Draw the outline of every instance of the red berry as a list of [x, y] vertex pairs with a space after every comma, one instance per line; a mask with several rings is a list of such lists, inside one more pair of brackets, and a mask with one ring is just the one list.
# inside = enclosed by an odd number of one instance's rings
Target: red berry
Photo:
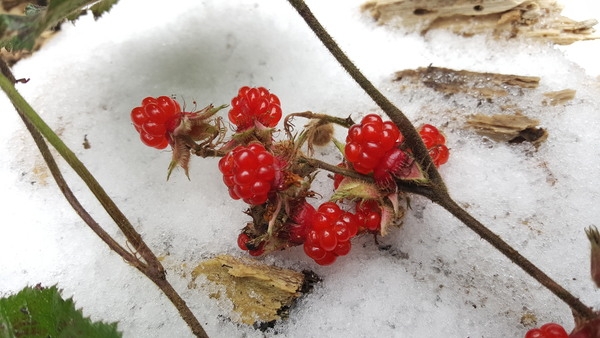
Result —
[[445, 144], [445, 138], [434, 125], [426, 124], [419, 128], [419, 133], [426, 147], [430, 148], [436, 145]]
[[243, 250], [248, 250], [248, 248], [246, 245], [249, 240], [250, 240], [250, 236], [249, 236], [245, 233], [240, 233], [237, 240], [238, 247]]
[[333, 263], [338, 256], [346, 255], [350, 251], [351, 247], [350, 239], [355, 236], [358, 230], [358, 219], [354, 214], [341, 210], [338, 205], [332, 202], [326, 202], [319, 207], [313, 217], [312, 226], [306, 235], [304, 243], [304, 252], [318, 264], [323, 265], [328, 265]]
[[130, 116], [136, 130], [140, 133], [140, 137], [143, 143], [149, 146], [159, 149], [164, 149], [169, 143], [170, 138], [169, 134], [173, 132], [179, 123], [182, 113], [179, 104], [172, 98], [165, 96], [161, 96], [156, 98], [147, 97], [142, 100], [141, 106], [133, 108]]
[[431, 157], [435, 166], [438, 167], [443, 164], [444, 164], [448, 161], [449, 157], [449, 150], [446, 145], [441, 144], [428, 149], [430, 157]]
[[239, 146], [231, 151], [219, 161], [219, 169], [223, 174], [223, 181], [229, 189], [230, 196], [234, 199], [242, 199], [247, 203], [253, 205], [257, 205], [265, 203], [268, 199], [268, 195], [276, 185], [276, 179], [280, 171], [279, 161], [259, 143], [252, 143], [247, 146]]
[[334, 263], [338, 256], [337, 254], [330, 252], [326, 252], [324, 257], [314, 261], [318, 264], [323, 266], [330, 265]]
[[346, 139], [345, 154], [346, 158], [353, 166], [356, 171], [363, 174], [370, 174], [379, 164], [379, 163], [387, 152], [396, 147], [404, 140], [397, 127], [390, 121], [383, 122], [380, 116], [375, 114], [369, 114], [362, 119], [360, 124], [356, 124], [350, 128]]
[[443, 164], [447, 162], [449, 158], [449, 151], [445, 143], [446, 142], [445, 138], [439, 131], [436, 127], [429, 124], [424, 124], [426, 125], [421, 126], [418, 131], [425, 145], [429, 151], [429, 154], [432, 159], [435, 166], [438, 167]]
[[239, 89], [238, 94], [231, 102], [232, 107], [228, 114], [229, 120], [238, 127], [236, 130], [241, 131], [254, 127], [256, 121], [266, 127], [272, 127], [276, 126], [282, 115], [279, 98], [275, 95], [270, 93], [266, 88], [262, 87], [252, 88], [245, 86]]
[[410, 167], [413, 162], [412, 158], [404, 151], [398, 148], [392, 148], [386, 153], [378, 164], [374, 171], [373, 176], [377, 184], [383, 187], [388, 186], [393, 183], [393, 176], [398, 176], [402, 177], [410, 172]]
[[372, 173], [377, 184], [384, 187], [393, 183], [393, 176], [402, 176], [411, 166], [412, 160], [408, 153], [398, 147], [404, 140], [403, 136], [395, 125], [390, 121], [383, 122], [381, 118], [375, 114], [371, 114], [364, 117], [360, 124], [355, 125], [350, 128], [346, 139], [345, 154], [347, 161], [351, 163], [355, 171], [364, 174], [368, 174]]
[[379, 204], [374, 200], [364, 200], [357, 203], [356, 208], [356, 215], [359, 221], [359, 224], [364, 228], [370, 231], [377, 231], [381, 229], [381, 210]]
[[288, 233], [288, 240], [293, 243], [300, 244], [304, 243], [306, 236], [308, 232], [312, 227], [312, 223], [316, 212], [315, 208], [304, 200], [298, 206], [293, 207], [292, 215], [290, 217], [292, 222], [286, 223], [289, 228]]
[[252, 256], [259, 256], [263, 254], [264, 252], [264, 242], [261, 242], [259, 246], [255, 248], [250, 248], [249, 241], [250, 243], [251, 237], [247, 234], [242, 232], [238, 237], [237, 243], [241, 250], [248, 251], [248, 253]]
[[525, 338], [568, 338], [568, 335], [564, 328], [560, 325], [555, 323], [548, 323], [543, 325], [539, 328], [535, 328], [530, 330], [526, 333]]

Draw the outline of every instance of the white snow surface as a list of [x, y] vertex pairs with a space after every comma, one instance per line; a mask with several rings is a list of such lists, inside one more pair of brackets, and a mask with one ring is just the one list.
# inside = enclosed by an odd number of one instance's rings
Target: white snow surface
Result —
[[[332, 58], [287, 1], [157, 1], [123, 0], [96, 22], [89, 16], [67, 25], [42, 50], [14, 66], [15, 76], [31, 80], [17, 88], [82, 160], [135, 225], [157, 255], [167, 255], [168, 278], [181, 293], [211, 337], [522, 337], [531, 326], [521, 324], [521, 317], [533, 314], [539, 325], [553, 320], [572, 330], [573, 320], [568, 307], [443, 209], [423, 198], [414, 197], [402, 227], [380, 240], [392, 249], [380, 252], [370, 236], [354, 240], [352, 252], [331, 266], [319, 267], [298, 248], [264, 257], [266, 263], [297, 269], [312, 269], [324, 279], [290, 311], [290, 316], [265, 333], [227, 321], [231, 305], [209, 298], [207, 289], [188, 290], [189, 278], [177, 273], [220, 253], [244, 255], [236, 246], [237, 235], [248, 219], [243, 202], [230, 200], [214, 159], [192, 158], [189, 181], [180, 169], [165, 181], [170, 152], [144, 147], [130, 122], [129, 113], [144, 97], [175, 94], [190, 104], [228, 103], [242, 85], [265, 86], [280, 97], [285, 113], [309, 110], [340, 116], [352, 115], [356, 120], [370, 112], [382, 113]], [[451, 159], [440, 170], [454, 199], [586, 304], [598, 307], [600, 297], [589, 276], [589, 245], [583, 229], [600, 220], [600, 140], [598, 40], [560, 47], [521, 39], [499, 41], [483, 35], [466, 38], [438, 30], [422, 35], [379, 25], [360, 10], [361, 0], [308, 1], [309, 6], [354, 62], [413, 122], [440, 125], [451, 149]], [[75, 214], [58, 190], [36, 148], [6, 96], [0, 97], [4, 120], [0, 127], [0, 193], [2, 197], [0, 241], [0, 295], [11, 294], [29, 284], [56, 285], [94, 320], [118, 321], [125, 337], [189, 337], [193, 335], [166, 297], [146, 278], [111, 251]], [[494, 106], [463, 96], [446, 97], [424, 88], [404, 88], [390, 80], [394, 71], [431, 65], [450, 68], [541, 77], [540, 88], [513, 101], [550, 133], [547, 141], [537, 150], [528, 145], [510, 145], [488, 141], [464, 127], [464, 117], [475, 113], [494, 114]], [[122, 242], [124, 238], [78, 178], [59, 160], [78, 197], [100, 223]], [[564, 14], [577, 19], [600, 18], [600, 4], [584, 0], [567, 2]], [[577, 91], [575, 99], [562, 106], [543, 106], [541, 93], [569, 88]], [[333, 146], [319, 150], [325, 159], [338, 161]], [[324, 178], [314, 188], [325, 195], [332, 189]], [[84, 136], [92, 148], [83, 148]]]

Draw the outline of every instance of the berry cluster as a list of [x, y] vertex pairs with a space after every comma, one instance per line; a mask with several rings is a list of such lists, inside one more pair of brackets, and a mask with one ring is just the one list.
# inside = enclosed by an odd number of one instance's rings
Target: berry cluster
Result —
[[428, 124], [424, 124], [426, 125], [421, 126], [418, 131], [424, 143], [427, 148], [435, 166], [438, 167], [443, 164], [447, 162], [449, 158], [449, 150], [445, 144], [446, 141], [445, 138], [435, 126]]
[[218, 162], [219, 169], [223, 174], [223, 180], [225, 184], [229, 189], [230, 196], [234, 199], [242, 199], [247, 203], [251, 205], [256, 205], [265, 203], [268, 199], [268, 195], [274, 186], [276, 181], [281, 178], [281, 170], [279, 162], [261, 143], [252, 143], [247, 146], [239, 146], [231, 151]]
[[254, 127], [256, 121], [264, 126], [271, 128], [276, 126], [282, 116], [282, 110], [280, 106], [280, 102], [277, 96], [271, 93], [264, 87], [253, 88], [245, 86], [239, 89], [238, 94], [231, 102], [232, 107], [228, 114], [229, 119], [233, 124], [237, 126], [237, 132], [242, 131]]
[[567, 338], [569, 337], [567, 333], [564, 328], [560, 325], [555, 323], [548, 323], [543, 325], [539, 328], [535, 328], [530, 330], [526, 333], [525, 338]]
[[390, 121], [383, 122], [380, 116], [375, 114], [369, 114], [362, 119], [361, 123], [353, 126], [348, 130], [348, 134], [346, 138], [345, 153], [346, 158], [352, 165], [354, 170], [362, 174], [370, 174], [373, 170], [379, 166], [380, 162], [384, 161], [397, 147], [403, 140], [402, 136], [395, 124]]
[[159, 149], [164, 149], [169, 145], [170, 139], [169, 133], [173, 132], [179, 123], [182, 113], [179, 104], [172, 98], [165, 96], [161, 96], [156, 98], [148, 97], [142, 99], [141, 106], [133, 108], [131, 112], [131, 119], [135, 128], [140, 134], [141, 140], [145, 145]]
[[351, 250], [351, 244], [350, 239], [357, 234], [359, 221], [354, 214], [341, 210], [339, 206], [333, 202], [326, 202], [319, 206], [314, 215], [312, 222], [311, 227], [307, 233], [304, 243], [304, 252], [315, 261], [318, 265], [330, 265], [336, 260], [338, 256], [344, 256]]
[[[325, 202], [316, 209], [305, 200], [317, 195], [311, 188], [315, 167], [299, 160], [305, 141], [309, 151], [316, 145], [323, 145], [331, 141], [335, 119], [326, 115], [307, 112], [292, 114], [313, 119], [299, 137], [293, 137], [286, 124], [286, 133], [291, 139], [277, 142], [273, 138], [274, 128], [283, 116], [279, 98], [262, 87], [242, 87], [231, 101], [231, 108], [227, 116], [237, 130], [230, 140], [224, 141], [227, 130], [222, 126], [220, 117], [213, 117], [223, 106], [215, 108], [211, 105], [194, 112], [182, 112], [180, 105], [172, 98], [165, 96], [145, 98], [140, 106], [131, 110], [131, 119], [144, 144], [160, 149], [171, 146], [174, 155], [168, 172], [178, 165], [187, 171], [190, 155], [222, 157], [217, 164], [232, 199], [241, 199], [250, 205], [246, 212], [251, 218], [238, 237], [238, 247], [254, 256], [303, 244], [305, 254], [321, 265], [328, 265], [351, 250], [351, 239], [361, 233], [384, 234], [389, 225], [404, 214], [397, 202], [401, 192], [395, 191], [394, 177], [405, 179], [423, 179], [421, 172], [396, 125], [375, 114], [366, 115], [359, 123], [349, 128], [344, 149], [345, 160], [337, 166], [345, 170], [373, 176], [376, 184], [345, 177], [338, 173], [334, 176], [335, 200], [357, 201], [355, 213], [342, 210], [336, 202]], [[444, 136], [433, 126], [425, 125], [419, 131], [437, 166], [449, 160]], [[317, 137], [320, 132], [327, 137]]]

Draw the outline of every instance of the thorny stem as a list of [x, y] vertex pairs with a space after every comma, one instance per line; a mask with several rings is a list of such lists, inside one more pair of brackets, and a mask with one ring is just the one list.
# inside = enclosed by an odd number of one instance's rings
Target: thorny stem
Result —
[[[14, 87], [15, 79], [10, 72], [9, 68], [5, 66], [4, 60], [0, 60], [0, 86], [9, 98], [32, 135], [59, 187], [69, 202], [86, 223], [105, 243], [125, 260], [133, 265], [157, 285], [175, 306], [183, 319], [197, 337], [208, 337], [202, 326], [181, 297], [167, 280], [165, 271], [162, 265], [143, 240], [133, 226], [83, 164], [76, 156], [40, 117]], [[61, 155], [86, 184], [125, 235], [127, 239], [146, 262], [141, 262], [135, 255], [129, 252], [120, 245], [98, 225], [77, 200], [63, 178], [57, 165], [43, 139], [42, 135]]]
[[[425, 169], [431, 185], [415, 191], [410, 191], [424, 196], [443, 207], [521, 268], [571, 307], [573, 311], [583, 318], [590, 319], [596, 317], [591, 309], [548, 276], [498, 236], [478, 221], [457, 204], [449, 195], [442, 179], [432, 162], [427, 150], [414, 127], [405, 115], [380, 92], [360, 71], [345, 54], [312, 13], [303, 0], [288, 0], [311, 29], [340, 64], [359, 85], [390, 118], [399, 128], [415, 155], [416, 159], [420, 161], [421, 167]], [[396, 183], [403, 183], [401, 180]], [[403, 186], [398, 186], [403, 190]]]

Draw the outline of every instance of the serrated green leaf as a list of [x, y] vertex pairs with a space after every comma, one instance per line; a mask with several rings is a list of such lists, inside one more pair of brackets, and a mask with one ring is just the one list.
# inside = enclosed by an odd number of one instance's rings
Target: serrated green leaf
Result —
[[103, 338], [122, 337], [121, 333], [117, 331], [117, 323], [108, 324], [101, 322], [93, 322], [88, 318], [83, 316], [82, 311], [76, 309], [72, 297], [64, 301], [55, 285], [49, 288], [35, 287], [26, 287], [16, 294], [5, 298], [0, 298], [0, 337], [14, 338], [27, 337], [35, 338], [56, 337], [80, 337]]
[[111, 7], [119, 1], [117, 0], [102, 0], [95, 4], [90, 8], [93, 14], [95, 19], [98, 19], [101, 15], [110, 10]]
[[31, 50], [34, 46], [36, 39], [46, 30], [54, 26], [71, 15], [79, 13], [87, 6], [95, 2], [95, 0], [52, 0], [47, 7], [28, 6], [26, 12], [23, 16], [5, 14], [0, 15], [0, 47], [5, 47], [8, 51]]

